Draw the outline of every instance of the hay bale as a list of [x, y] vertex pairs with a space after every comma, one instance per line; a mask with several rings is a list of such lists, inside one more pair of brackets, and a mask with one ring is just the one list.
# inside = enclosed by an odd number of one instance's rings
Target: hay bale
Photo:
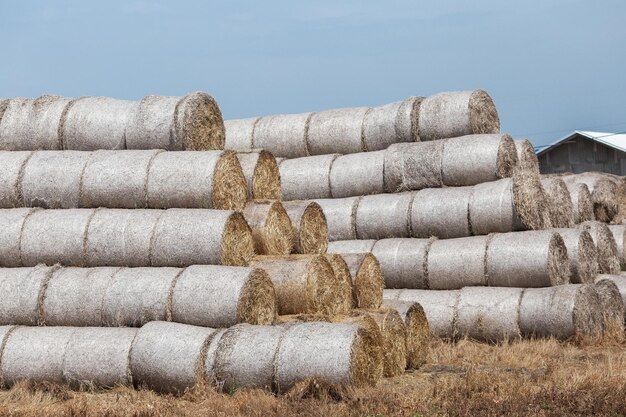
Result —
[[366, 107], [358, 107], [356, 108], [347, 108], [327, 110], [315, 113], [311, 115], [308, 125], [308, 129], [306, 137], [308, 150], [311, 155], [319, 155], [335, 153], [342, 154], [356, 153], [369, 150], [366, 146], [363, 135], [363, 126], [365, 116], [369, 109]]
[[247, 203], [243, 211], [245, 219], [252, 231], [255, 253], [261, 255], [286, 255], [291, 253], [293, 248], [294, 236], [292, 224], [290, 219], [282, 204], [278, 201], [256, 201]]
[[420, 105], [418, 122], [419, 130], [419, 137], [421, 141], [428, 141], [438, 139], [463, 136], [472, 134], [499, 133], [500, 123], [496, 108], [491, 97], [483, 89], [473, 91], [445, 92], [424, 98]]
[[587, 231], [578, 229], [564, 228], [566, 229], [554, 229], [553, 231], [559, 233], [563, 239], [566, 247], [570, 265], [570, 283], [592, 283], [598, 272], [598, 268], [597, 249], [591, 236]]
[[329, 244], [327, 252], [332, 254], [351, 253], [363, 253], [372, 252], [374, 246], [377, 240], [369, 239], [371, 240], [344, 240], [332, 242], [329, 242]]
[[526, 337], [554, 337], [558, 339], [566, 339], [600, 335], [603, 330], [602, 308], [599, 296], [593, 285], [585, 284], [579, 285], [573, 284], [542, 288], [533, 288], [525, 289], [520, 303], [519, 324], [522, 335]]
[[298, 158], [310, 155], [310, 149], [307, 143], [307, 133], [309, 129], [309, 121], [314, 113], [304, 113], [300, 114], [295, 114], [277, 115], [261, 117], [254, 125], [253, 136], [253, 147], [266, 150], [279, 157], [292, 158]]
[[[552, 231], [530, 231], [491, 235], [488, 242], [485, 257], [485, 267], [488, 285], [506, 287], [545, 287], [564, 284], [569, 282], [570, 272], [570, 266], [567, 249], [561, 235]], [[429, 264], [429, 277], [431, 277], [430, 266]]]
[[151, 266], [176, 266], [181, 267], [196, 264], [217, 264], [235, 266], [246, 266], [253, 255], [254, 251], [252, 233], [244, 218], [240, 213], [231, 211], [198, 209], [189, 210], [181, 209], [170, 209], [164, 211], [154, 229], [151, 244]]
[[484, 286], [489, 284], [485, 265], [486, 253], [489, 238], [485, 236], [476, 236], [456, 239], [436, 240], [432, 242], [426, 254], [426, 267], [420, 268], [426, 271], [427, 288], [435, 290], [457, 289], [469, 286]]
[[77, 329], [69, 340], [67, 345], [63, 363], [63, 379], [72, 386], [79, 388], [83, 386], [109, 388], [120, 386], [132, 386], [132, 378], [130, 369], [129, 358], [132, 343], [139, 329], [125, 328], [108, 328], [88, 327]]
[[434, 239], [428, 239], [399, 238], [395, 239], [384, 239], [376, 242], [371, 251], [378, 260], [385, 283], [385, 288], [401, 288], [424, 289], [428, 288], [428, 270], [427, 255]]
[[[379, 194], [385, 192], [384, 175], [384, 168], [386, 151], [364, 152], [338, 156], [333, 162], [330, 168], [330, 188], [332, 198], [338, 198], [374, 194]], [[308, 198], [325, 198], [326, 194]], [[300, 183], [303, 185], [307, 183]]]
[[237, 158], [240, 164], [247, 183], [248, 196], [248, 200], [257, 199], [281, 199], [281, 181], [279, 168], [276, 160], [271, 153], [263, 150], [254, 152], [242, 153], [237, 153]]
[[331, 167], [334, 161], [340, 155], [334, 154], [329, 155], [322, 155], [303, 158], [289, 159], [282, 161], [279, 166], [281, 181], [281, 199], [287, 201], [309, 199], [332, 198], [330, 177]]
[[255, 268], [198, 265], [185, 268], [173, 283], [171, 291], [171, 321], [214, 328], [229, 327], [242, 322], [263, 325], [272, 324], [276, 317], [276, 294], [272, 283], [268, 275], [264, 270]]
[[204, 369], [208, 346], [215, 331], [214, 329], [183, 324], [163, 322], [151, 322], [139, 328], [130, 353], [130, 365], [134, 386], [139, 387], [144, 386], [159, 392], [169, 393], [174, 392], [183, 392], [197, 384], [204, 382]]
[[473, 288], [469, 287], [461, 289], [457, 309], [457, 317], [456, 324], [458, 333], [476, 340], [494, 343], [514, 339], [519, 339], [521, 335], [518, 320], [518, 314], [521, 297], [524, 290], [520, 288], [490, 288], [486, 291], [482, 288]]
[[0, 267], [15, 267], [22, 266], [21, 247], [21, 239], [24, 223], [27, 218], [38, 209], [28, 208], [18, 208], [14, 209], [9, 209], [0, 211]]
[[306, 201], [293, 201], [281, 203], [285, 209], [293, 227], [293, 252], [299, 254], [325, 253], [328, 247], [328, 227], [325, 215], [320, 205], [314, 202]]
[[599, 274], [595, 279], [595, 282], [598, 282], [602, 280], [609, 280], [615, 283], [621, 295], [623, 301], [626, 306], [626, 276], [622, 275]]
[[11, 386], [19, 381], [28, 380], [35, 382], [47, 382], [61, 384], [65, 382], [63, 372], [68, 343], [79, 329], [74, 327], [41, 327], [19, 326], [12, 329], [9, 334], [5, 336], [0, 367], [0, 375], [5, 386]]
[[417, 129], [417, 117], [422, 97], [410, 97], [405, 100], [371, 108], [366, 112], [363, 122], [363, 138], [367, 150], [371, 151], [382, 150], [387, 148], [394, 143], [405, 142], [413, 142], [419, 140]]
[[195, 92], [179, 97], [155, 96], [146, 96], [136, 104], [136, 110], [128, 119], [128, 124], [125, 132], [127, 149], [162, 149], [176, 151], [186, 150], [197, 151], [224, 149], [225, 135], [223, 118], [220, 110], [214, 98], [204, 92]]
[[539, 167], [539, 163], [537, 155], [531, 142], [526, 139], [521, 140], [514, 140], [517, 155], [518, 165], [521, 169], [532, 173], [535, 175], [539, 176], [540, 172]]
[[219, 345], [220, 340], [224, 334], [228, 329], [217, 329], [210, 338], [206, 352], [204, 364], [204, 380], [208, 383], [219, 388], [219, 382], [216, 377], [214, 370], [215, 366], [215, 361]]
[[26, 163], [32, 156], [35, 153], [31, 151], [0, 151], [0, 165], [2, 168], [0, 171], [0, 208], [11, 208], [23, 206], [23, 200], [21, 188], [21, 184], [23, 172], [23, 168]]
[[327, 254], [326, 257], [333, 270], [336, 279], [339, 283], [341, 295], [340, 299], [344, 302], [338, 313], [341, 314], [347, 314], [356, 306], [353, 299], [353, 287], [352, 276], [349, 268], [343, 257], [339, 254]]
[[187, 152], [162, 152], [155, 155], [146, 174], [147, 178], [146, 191], [147, 207], [154, 208], [207, 208], [231, 210], [242, 210], [247, 200], [247, 191], [246, 180], [236, 155], [229, 151], [210, 151], [202, 152], [191, 151]]
[[567, 187], [563, 181], [557, 177], [542, 177], [541, 182], [549, 200], [549, 208], [552, 227], [561, 228], [565, 228], [572, 227], [574, 223], [574, 214], [572, 200]]
[[[468, 236], [472, 235], [472, 226], [470, 222], [469, 211], [470, 200], [473, 196], [475, 187], [453, 187], [438, 189], [425, 189], [416, 192], [411, 209], [411, 226], [412, 236], [418, 238], [427, 238], [434, 236], [444, 239]], [[481, 208], [489, 204], [493, 207], [493, 203], [480, 202]]]
[[604, 222], [610, 222], [617, 214], [619, 210], [619, 190], [614, 181], [606, 177], [606, 175], [601, 173], [588, 172], [583, 174], [571, 175], [564, 175], [561, 177], [566, 184], [586, 184], [591, 194], [591, 198], [593, 203], [594, 213], [595, 219]]
[[626, 225], [607, 225], [612, 234], [615, 240], [621, 270], [626, 270], [626, 246], [624, 243], [626, 240]]
[[[307, 378], [313, 377], [333, 383], [343, 384], [351, 384], [356, 386], [373, 385], [377, 382], [377, 377], [372, 370], [377, 366], [371, 364], [373, 351], [379, 351], [380, 347], [374, 334], [361, 325], [350, 323], [335, 323], [309, 322], [290, 325], [285, 331], [280, 342], [275, 361], [275, 380], [277, 390], [283, 392], [288, 390], [298, 382]], [[303, 339], [308, 342], [303, 344]]]
[[257, 257], [251, 262], [251, 266], [265, 270], [273, 283], [276, 292], [278, 308], [278, 314], [282, 315], [287, 314], [310, 313], [333, 314], [341, 309], [345, 302], [341, 298], [341, 292], [340, 283], [335, 277], [331, 266], [323, 255], [292, 255], [290, 256]]
[[407, 330], [403, 319], [397, 311], [393, 309], [382, 308], [378, 310], [356, 310], [360, 314], [365, 314], [373, 318], [376, 323], [379, 327], [382, 335], [383, 357], [383, 375], [386, 377], [391, 377], [403, 374], [407, 366], [407, 348], [406, 344], [407, 334]]
[[48, 150], [63, 149], [63, 143], [59, 134], [63, 113], [72, 100], [55, 96], [44, 95], [34, 100], [19, 98], [7, 100], [0, 104], [0, 148], [4, 150], [16, 151], [23, 150], [34, 150], [43, 149]]
[[114, 276], [121, 268], [117, 267], [83, 268], [68, 267], [55, 270], [45, 286], [45, 290], [42, 294], [41, 308], [43, 323], [48, 326], [103, 326], [103, 300]]
[[241, 324], [232, 327], [225, 332], [219, 341], [212, 370], [212, 374], [216, 381], [218, 388], [226, 392], [231, 392], [236, 389], [243, 388], [262, 388], [270, 390], [274, 389], [274, 381], [275, 359], [281, 339], [286, 329], [280, 326], [257, 326]]
[[580, 229], [588, 231], [593, 239], [597, 249], [598, 269], [598, 273], [603, 274], [618, 274], [620, 270], [620, 266], [616, 243], [612, 233], [606, 224], [596, 221], [587, 221], [576, 226]]
[[376, 309], [380, 307], [382, 302], [384, 285], [384, 280], [378, 260], [370, 253], [363, 253], [359, 254], [341, 254], [348, 267], [352, 279], [353, 295], [353, 305], [362, 309]]
[[416, 193], [410, 192], [409, 193], [389, 194], [381, 194], [365, 196], [361, 198], [356, 211], [356, 237], [359, 239], [377, 239], [411, 237], [411, 210]]
[[433, 141], [435, 142], [412, 143], [399, 143], [389, 146], [384, 155], [384, 179], [385, 191], [392, 193], [410, 190], [418, 190], [426, 188], [437, 188], [443, 186], [442, 171], [442, 160], [445, 141]]
[[351, 197], [340, 199], [316, 199], [315, 202], [322, 208], [327, 222], [329, 237], [329, 241], [348, 240], [357, 239], [356, 224], [356, 215], [358, 207], [362, 197]]
[[254, 149], [253, 140], [255, 126], [260, 117], [252, 117], [252, 118], [229, 120], [224, 120], [225, 136], [225, 140], [224, 149], [236, 151], [250, 151]]
[[420, 304], [406, 301], [394, 300], [383, 300], [383, 306], [390, 309], [394, 309], [400, 315], [404, 322], [406, 330], [406, 356], [408, 369], [417, 369], [426, 362], [429, 349], [430, 337], [430, 331], [425, 312]]
[[595, 282], [594, 286], [599, 296], [601, 304], [605, 331], [610, 332], [616, 332], [620, 335], [624, 333], [625, 313], [624, 303], [619, 289], [616, 283], [609, 279], [601, 279]]
[[3, 296], [3, 300], [0, 304], [0, 325], [24, 325], [35, 326], [43, 323], [42, 310], [42, 301], [46, 286], [54, 271], [55, 267], [48, 267], [40, 265], [32, 268], [4, 268], [0, 269], [0, 292]]
[[589, 189], [586, 184], [570, 183], [564, 181], [565, 184], [570, 194], [572, 203], [572, 208], [574, 215], [574, 223], [578, 224], [586, 221], [595, 220], [595, 217], [593, 207], [593, 203]]

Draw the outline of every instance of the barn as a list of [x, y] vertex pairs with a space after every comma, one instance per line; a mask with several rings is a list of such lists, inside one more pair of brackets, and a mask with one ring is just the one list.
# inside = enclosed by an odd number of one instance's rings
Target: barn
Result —
[[575, 131], [569, 135], [556, 141], [552, 144], [535, 148], [539, 160], [541, 173], [547, 174], [552, 173], [562, 173], [566, 172], [579, 173], [592, 171], [609, 173], [622, 176], [626, 174], [626, 133], [614, 133], [583, 131]]

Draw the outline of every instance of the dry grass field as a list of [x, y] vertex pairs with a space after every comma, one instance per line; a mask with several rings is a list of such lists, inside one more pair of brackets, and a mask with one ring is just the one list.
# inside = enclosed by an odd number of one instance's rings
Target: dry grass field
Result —
[[301, 384], [288, 393], [278, 396], [259, 390], [220, 394], [211, 389], [197, 389], [178, 397], [158, 395], [150, 391], [119, 388], [103, 391], [72, 391], [64, 387], [23, 383], [0, 393], [0, 416], [34, 416], [51, 415], [74, 416], [302, 416], [482, 416], [486, 415], [581, 416], [595, 415], [612, 416], [626, 415], [626, 344], [613, 338], [599, 343], [560, 343], [553, 340], [522, 341], [499, 346], [492, 346], [465, 340], [455, 344], [433, 341], [428, 362], [418, 371], [381, 381], [377, 387], [356, 389], [331, 386], [315, 381]]

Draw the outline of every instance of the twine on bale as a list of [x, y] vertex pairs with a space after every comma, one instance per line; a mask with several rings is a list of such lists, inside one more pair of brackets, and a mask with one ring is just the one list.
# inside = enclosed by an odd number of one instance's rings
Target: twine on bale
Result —
[[353, 297], [353, 305], [362, 309], [376, 309], [381, 306], [383, 297], [384, 281], [378, 260], [370, 253], [362, 253], [360, 254], [341, 254], [348, 267], [352, 279]]
[[549, 200], [549, 208], [552, 227], [559, 228], [565, 228], [572, 227], [574, 223], [574, 214], [572, 200], [567, 187], [563, 181], [557, 177], [542, 177], [541, 182], [544, 189]]
[[394, 300], [388, 300], [386, 298], [383, 302], [384, 307], [396, 310], [404, 321], [406, 330], [406, 356], [408, 369], [417, 369], [426, 362], [429, 349], [429, 344], [431, 339], [429, 327], [425, 312], [420, 304], [406, 301]]
[[620, 266], [616, 243], [612, 233], [604, 223], [596, 221], [587, 221], [578, 225], [578, 228], [589, 232], [597, 248], [598, 273], [603, 274], [617, 274], [620, 270]]
[[356, 211], [355, 221], [356, 237], [359, 239], [375, 239], [409, 237], [411, 236], [411, 210], [416, 193], [410, 192], [408, 193], [371, 195], [362, 197], [359, 202]]
[[272, 154], [264, 150], [260, 150], [255, 152], [241, 153], [237, 153], [237, 158], [242, 168], [247, 183], [248, 195], [248, 200], [259, 199], [272, 199], [276, 200], [281, 198], [281, 181], [279, 168], [276, 160]]
[[574, 215], [574, 223], [577, 224], [587, 221], [595, 220], [593, 204], [590, 191], [586, 184], [576, 183], [569, 183], [564, 181], [564, 182], [570, 193], [572, 203], [572, 207]]
[[597, 249], [591, 236], [588, 231], [577, 229], [555, 229], [554, 231], [560, 234], [564, 241], [568, 254], [570, 265], [570, 283], [592, 283], [598, 273], [598, 260]]
[[342, 256], [338, 254], [328, 254], [325, 255], [333, 270], [335, 277], [340, 282], [341, 299], [344, 304], [338, 313], [341, 314], [346, 314], [356, 306], [353, 299], [353, 286], [352, 277], [350, 273], [350, 270], [346, 262]]
[[40, 209], [32, 208], [15, 208], [17, 209], [3, 210], [0, 213], [0, 266], [5, 267], [16, 267], [23, 266], [22, 257], [21, 238], [25, 220], [33, 213]]
[[308, 201], [292, 201], [282, 203], [291, 221], [293, 228], [293, 252], [299, 254], [325, 253], [327, 249], [329, 237], [328, 226], [325, 215], [320, 205], [314, 202]]
[[383, 340], [383, 376], [387, 377], [391, 377], [403, 374], [407, 366], [407, 358], [406, 345], [407, 331], [403, 320], [399, 313], [393, 309], [382, 308], [378, 310], [355, 310], [354, 314], [364, 314], [374, 319], [381, 332]]
[[36, 326], [44, 323], [42, 314], [44, 310], [42, 306], [43, 296], [46, 286], [56, 268], [54, 267], [48, 267], [40, 265], [32, 268], [6, 268], [0, 269], [0, 290], [5, 300], [0, 305], [0, 325], [21, 325]]
[[348, 240], [357, 239], [356, 220], [356, 214], [362, 197], [352, 197], [340, 199], [316, 199], [315, 202], [321, 207], [326, 219], [329, 233], [329, 241]]
[[616, 283], [609, 279], [605, 279], [601, 278], [595, 282], [594, 286], [599, 295], [603, 316], [605, 333], [618, 335], [623, 338], [625, 319], [625, 306], [619, 289]]
[[287, 201], [326, 198], [332, 198], [330, 175], [333, 162], [340, 156], [336, 154], [329, 154], [309, 157], [305, 158], [287, 159], [282, 161], [279, 166], [281, 182], [281, 199]]
[[255, 253], [261, 255], [286, 255], [292, 253], [294, 238], [292, 223], [282, 204], [278, 201], [255, 201], [247, 203], [243, 211], [244, 217], [251, 228], [254, 242]]

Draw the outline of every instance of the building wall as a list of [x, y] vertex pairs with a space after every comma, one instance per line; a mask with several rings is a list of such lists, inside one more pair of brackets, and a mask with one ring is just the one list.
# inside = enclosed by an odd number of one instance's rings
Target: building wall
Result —
[[539, 155], [539, 160], [541, 173], [561, 173], [565, 172], [578, 173], [593, 171], [605, 172], [620, 175], [626, 175], [626, 153], [607, 146], [579, 135], [578, 134], [575, 138], [562, 143], [549, 151]]

